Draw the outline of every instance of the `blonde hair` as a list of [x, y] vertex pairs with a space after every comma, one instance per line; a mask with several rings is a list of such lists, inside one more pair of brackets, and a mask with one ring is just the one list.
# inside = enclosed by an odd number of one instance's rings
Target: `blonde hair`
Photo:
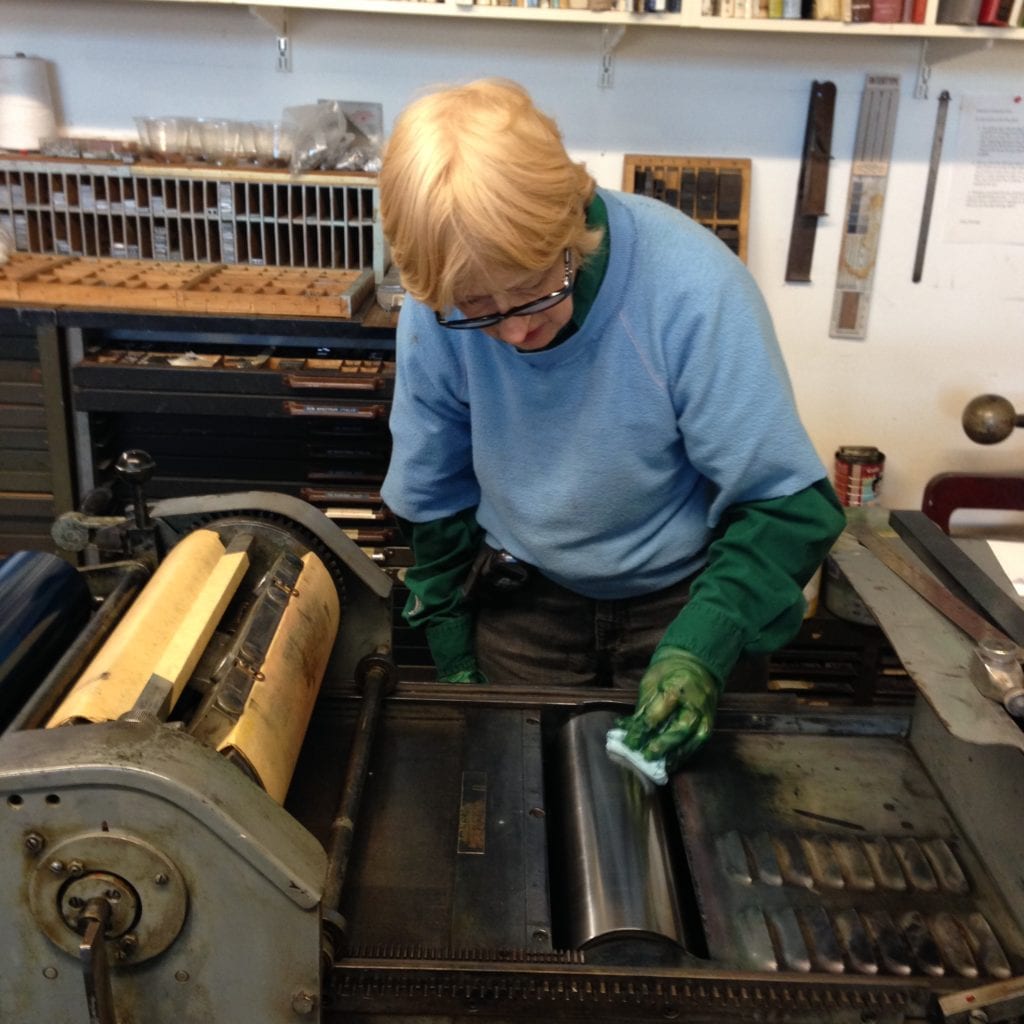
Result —
[[545, 269], [567, 248], [573, 251], [577, 265], [600, 245], [602, 232], [586, 228], [585, 211], [596, 185], [584, 166], [569, 159], [555, 121], [538, 111], [527, 92], [515, 82], [501, 79], [482, 79], [460, 86], [442, 88], [415, 101], [399, 115], [384, 154], [380, 182], [382, 224], [406, 291], [435, 310], [447, 310], [465, 289], [487, 290], [494, 274]]

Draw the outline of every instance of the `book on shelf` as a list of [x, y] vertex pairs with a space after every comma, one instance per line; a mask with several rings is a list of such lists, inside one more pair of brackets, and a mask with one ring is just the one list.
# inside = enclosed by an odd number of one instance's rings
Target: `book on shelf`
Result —
[[927, 0], [902, 0], [902, 13], [899, 20], [905, 23], [923, 24], [925, 19]]
[[1008, 27], [1015, 24], [1013, 17], [1013, 0], [982, 0], [979, 11], [978, 24], [990, 27]]
[[813, 17], [817, 20], [821, 20], [842, 21], [842, 7], [841, 0], [813, 0]]
[[980, 8], [980, 0], [939, 0], [936, 18], [936, 24], [977, 25]]
[[883, 23], [895, 23], [903, 20], [904, 8], [904, 0], [872, 0], [872, 21]]

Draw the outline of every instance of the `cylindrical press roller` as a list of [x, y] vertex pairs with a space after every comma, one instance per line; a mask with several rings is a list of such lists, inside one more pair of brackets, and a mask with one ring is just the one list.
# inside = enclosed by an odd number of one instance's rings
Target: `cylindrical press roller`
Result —
[[610, 761], [605, 750], [605, 736], [617, 717], [611, 711], [590, 711], [574, 717], [563, 726], [559, 738], [560, 781], [563, 817], [562, 836], [565, 858], [564, 878], [567, 889], [569, 943], [575, 948], [588, 950], [588, 959], [614, 960], [618, 950], [628, 949], [634, 962], [638, 955], [649, 961], [672, 961], [684, 944], [683, 926], [662, 813], [655, 786], [625, 767]]
[[81, 722], [112, 721], [133, 710], [152, 678], [166, 680], [171, 684], [165, 710], [170, 712], [249, 563], [243, 552], [226, 556], [225, 547], [216, 532], [198, 529], [175, 546], [48, 722], [50, 727]]
[[179, 719], [196, 739], [223, 753], [279, 802], [284, 800], [339, 626], [339, 601], [335, 582], [321, 559], [283, 528], [237, 518], [189, 533], [170, 550], [150, 581], [50, 719], [49, 727], [147, 716]]

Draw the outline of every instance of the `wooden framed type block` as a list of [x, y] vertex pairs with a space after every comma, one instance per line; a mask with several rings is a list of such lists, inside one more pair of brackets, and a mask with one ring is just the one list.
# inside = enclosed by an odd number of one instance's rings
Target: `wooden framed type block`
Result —
[[746, 263], [747, 258], [751, 163], [749, 158], [693, 157], [626, 154], [624, 158], [623, 191], [647, 195], [679, 209], [712, 231]]

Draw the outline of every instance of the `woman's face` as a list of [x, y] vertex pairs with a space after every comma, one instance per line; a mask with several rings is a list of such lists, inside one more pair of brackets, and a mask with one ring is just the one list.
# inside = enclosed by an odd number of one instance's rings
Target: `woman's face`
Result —
[[[571, 273], [564, 256], [560, 255], [548, 269], [539, 272], [533, 271], [522, 272], [510, 271], [496, 274], [487, 294], [471, 294], [459, 299], [456, 304], [463, 317], [473, 317], [508, 311], [544, 298], [568, 286], [571, 282]], [[571, 319], [573, 308], [571, 291], [565, 297], [552, 306], [537, 312], [511, 316], [483, 329], [488, 336], [525, 352], [541, 350], [550, 344]]]

